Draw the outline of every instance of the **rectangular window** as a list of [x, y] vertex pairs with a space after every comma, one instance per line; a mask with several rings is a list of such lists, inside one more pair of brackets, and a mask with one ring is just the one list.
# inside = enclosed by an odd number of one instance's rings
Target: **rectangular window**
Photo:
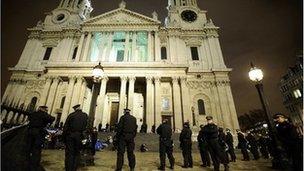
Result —
[[191, 52], [192, 60], [199, 60], [198, 51], [197, 47], [191, 47]]
[[161, 47], [161, 58], [162, 60], [166, 60], [167, 58], [167, 52], [166, 47]]
[[74, 50], [72, 58], [74, 60], [76, 57], [78, 47], [75, 47]]
[[48, 47], [46, 50], [45, 54], [43, 58], [43, 60], [49, 60], [51, 54], [52, 48], [53, 47]]
[[124, 60], [124, 50], [117, 50], [117, 60], [115, 60], [119, 62]]

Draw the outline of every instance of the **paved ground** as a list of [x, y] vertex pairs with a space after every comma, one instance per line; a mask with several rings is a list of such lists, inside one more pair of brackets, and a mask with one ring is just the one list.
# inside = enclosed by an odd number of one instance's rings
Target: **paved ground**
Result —
[[[95, 166], [92, 166], [79, 169], [81, 171], [110, 171], [115, 169], [116, 159], [116, 152], [112, 151], [106, 151], [97, 152], [95, 159]], [[44, 150], [42, 158], [42, 164], [47, 171], [64, 171], [64, 151], [60, 150]], [[261, 159], [257, 161], [243, 161], [239, 160], [235, 163], [230, 163], [230, 171], [271, 171], [271, 164], [270, 160]], [[143, 153], [139, 152], [136, 152], [136, 171], [152, 171], [156, 170], [159, 165], [159, 158], [158, 153], [154, 152], [147, 152]], [[174, 170], [186, 170], [184, 171], [191, 170], [196, 171], [201, 170], [210, 171], [214, 170], [211, 168], [204, 168], [200, 167], [200, 160], [199, 153], [194, 153], [193, 155], [194, 167], [191, 169], [185, 169], [181, 168], [182, 164], [182, 154], [178, 152], [179, 153], [173, 153], [176, 161], [176, 165]], [[127, 163], [127, 158], [125, 153], [125, 160], [124, 171], [128, 171], [129, 169]], [[240, 154], [237, 154], [237, 158], [240, 159], [241, 158]], [[220, 169], [223, 170], [223, 167]]]

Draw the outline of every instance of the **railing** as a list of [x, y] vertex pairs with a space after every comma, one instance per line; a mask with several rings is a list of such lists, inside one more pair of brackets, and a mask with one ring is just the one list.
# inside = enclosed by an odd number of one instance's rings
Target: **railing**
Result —
[[1, 132], [8, 129], [13, 127], [16, 126], [24, 124], [27, 120], [29, 113], [30, 112], [26, 111], [3, 105], [1, 105]]
[[23, 124], [23, 125], [16, 126], [8, 129], [2, 132], [1, 133], [1, 170], [4, 171], [23, 171], [28, 170], [28, 161], [27, 148], [28, 150], [27, 143], [27, 124]]

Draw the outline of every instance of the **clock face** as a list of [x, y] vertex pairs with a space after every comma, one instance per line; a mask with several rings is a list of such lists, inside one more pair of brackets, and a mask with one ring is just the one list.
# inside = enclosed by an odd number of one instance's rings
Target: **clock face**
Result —
[[190, 10], [186, 10], [182, 12], [181, 15], [182, 19], [185, 21], [190, 22], [194, 22], [197, 18], [197, 14], [193, 11]]

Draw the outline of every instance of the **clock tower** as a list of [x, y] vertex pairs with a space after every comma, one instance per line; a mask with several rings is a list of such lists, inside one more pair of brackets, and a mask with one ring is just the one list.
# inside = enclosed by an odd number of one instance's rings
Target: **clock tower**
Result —
[[199, 9], [197, 4], [197, 0], [168, 0], [168, 8], [167, 6], [168, 12], [168, 16], [165, 21], [166, 27], [179, 27], [185, 29], [198, 29], [203, 28], [204, 24], [207, 22], [206, 15], [206, 11], [201, 10]]
[[44, 22], [44, 28], [50, 30], [58, 29], [66, 27], [79, 27], [82, 22], [90, 18], [90, 13], [91, 13], [93, 9], [91, 6], [91, 1], [89, 0], [61, 0], [61, 1], [56, 9], [49, 13], [47, 15]]

